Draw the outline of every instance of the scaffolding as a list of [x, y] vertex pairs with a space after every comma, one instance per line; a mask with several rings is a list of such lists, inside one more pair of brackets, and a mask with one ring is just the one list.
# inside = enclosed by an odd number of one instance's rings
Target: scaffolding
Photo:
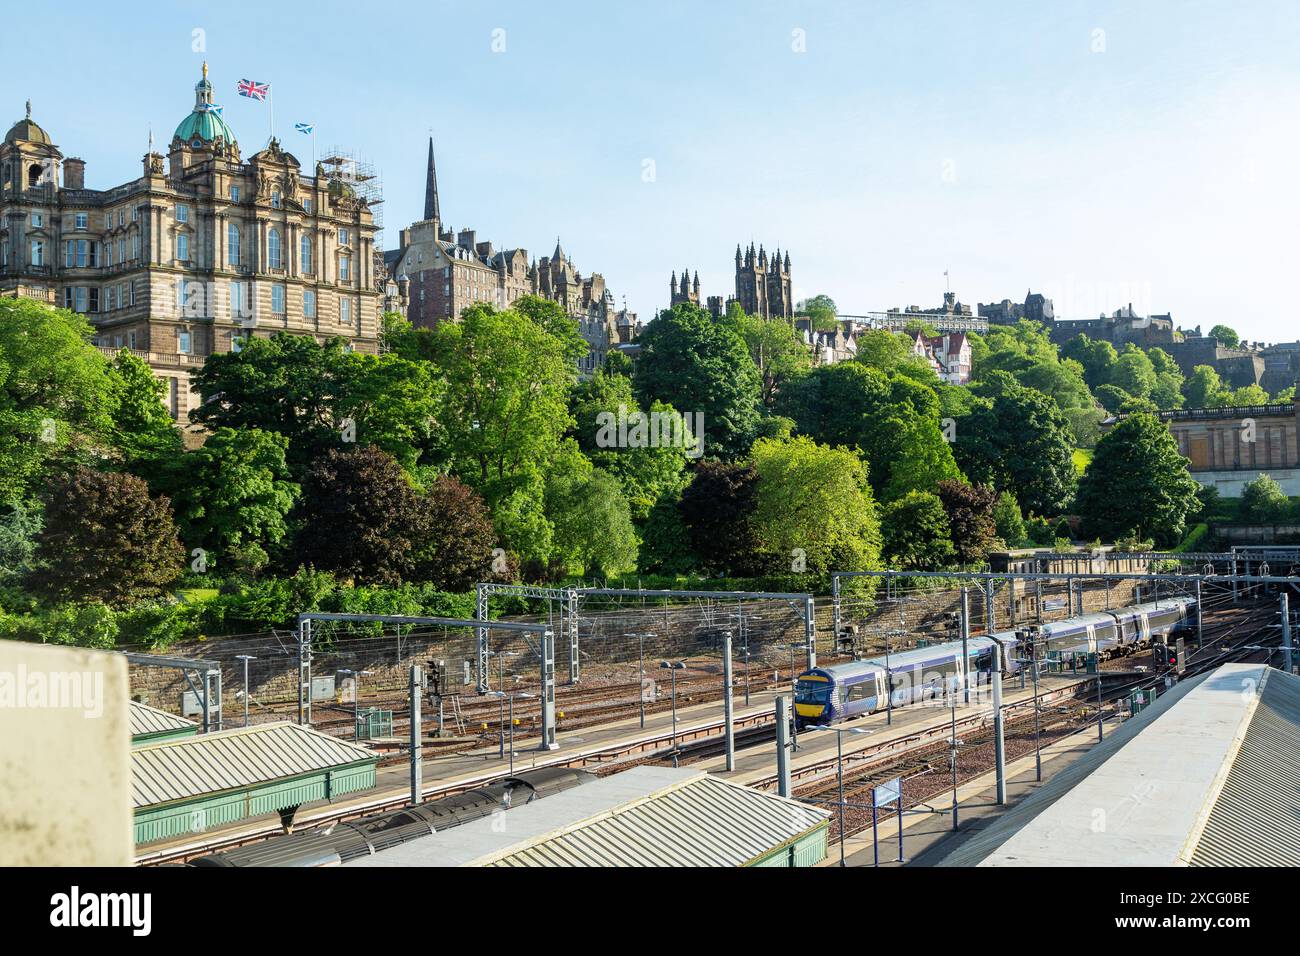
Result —
[[342, 146], [333, 146], [326, 149], [320, 162], [325, 167], [327, 179], [331, 182], [340, 182], [348, 186], [359, 200], [363, 201], [370, 211], [375, 229], [374, 240], [376, 250], [384, 250], [383, 237], [384, 224], [383, 209], [383, 188], [382, 179], [373, 164], [365, 160], [359, 153]]

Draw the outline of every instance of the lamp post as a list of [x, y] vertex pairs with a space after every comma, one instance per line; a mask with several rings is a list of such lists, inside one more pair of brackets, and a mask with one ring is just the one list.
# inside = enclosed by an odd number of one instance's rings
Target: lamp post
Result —
[[244, 711], [243, 718], [243, 727], [249, 726], [249, 698], [250, 694], [249, 679], [249, 661], [256, 659], [256, 657], [249, 655], [237, 655], [237, 659], [242, 661], [243, 671], [243, 707]]
[[677, 744], [677, 706], [676, 675], [677, 671], [686, 669], [686, 664], [682, 661], [673, 662], [661, 661], [660, 668], [670, 670], [672, 682], [672, 739], [673, 767], [679, 766]]
[[1032, 668], [1031, 672], [1033, 689], [1035, 738], [1036, 782], [1042, 782], [1041, 750], [1040, 741], [1040, 700], [1038, 686], [1038, 674], [1037, 653], [1038, 633], [1036, 628], [1028, 628], [1016, 633], [1022, 647], [1027, 643], [1030, 651], [1029, 659], [1017, 659], [1017, 663], [1021, 665], [1023, 674], [1023, 668], [1026, 664]]
[[846, 867], [845, 851], [846, 831], [845, 815], [846, 807], [844, 788], [843, 765], [842, 738], [844, 733], [851, 733], [861, 735], [868, 735], [874, 733], [873, 729], [857, 728], [838, 728], [828, 725], [814, 725], [808, 729], [815, 731], [831, 731], [836, 734], [837, 762], [838, 814], [839, 823], [840, 867]]
[[630, 638], [636, 637], [638, 641], [639, 681], [638, 695], [639, 699], [639, 709], [640, 729], [645, 729], [645, 713], [646, 697], [644, 658], [644, 640], [647, 636], [652, 638], [656, 636], [655, 632], [647, 632], [643, 633], [628, 633], [623, 636]]

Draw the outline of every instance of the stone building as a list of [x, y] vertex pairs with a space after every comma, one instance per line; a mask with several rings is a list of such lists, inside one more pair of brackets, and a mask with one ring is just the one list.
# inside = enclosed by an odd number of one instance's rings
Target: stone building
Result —
[[776, 317], [790, 319], [794, 317], [794, 303], [792, 291], [790, 258], [787, 250], [783, 258], [779, 248], [770, 259], [761, 245], [756, 252], [752, 243], [742, 256], [741, 246], [737, 246], [735, 257], [735, 275], [736, 299], [747, 314], [770, 318]]
[[928, 362], [937, 375], [945, 382], [962, 385], [969, 384], [972, 364], [972, 351], [969, 338], [965, 332], [957, 331], [931, 336], [918, 332], [910, 334], [912, 353]]
[[635, 313], [617, 309], [602, 274], [582, 275], [557, 241], [553, 254], [530, 263], [526, 249], [496, 249], [491, 241], [480, 241], [474, 229], [447, 227], [442, 219], [433, 143], [430, 137], [427, 162], [424, 218], [400, 231], [398, 248], [384, 253], [385, 266], [399, 293], [393, 305], [417, 327], [429, 327], [457, 318], [465, 308], [482, 302], [504, 310], [524, 295], [539, 295], [561, 304], [576, 321], [591, 350], [579, 369], [585, 373], [601, 367], [609, 350], [633, 342], [640, 329]]
[[198, 399], [190, 393], [190, 375], [211, 353], [238, 350], [247, 337], [285, 331], [326, 339], [342, 335], [359, 351], [376, 352], [382, 277], [375, 272], [373, 213], [346, 183], [328, 178], [318, 165], [313, 176], [303, 175], [299, 161], [275, 140], [244, 162], [235, 134], [221, 116], [204, 63], [192, 110], [177, 126], [165, 156], [149, 150], [139, 179], [107, 190], [87, 189], [83, 160], [64, 156], [47, 133], [28, 116], [13, 125], [0, 148], [0, 294], [27, 296], [84, 314], [95, 329], [95, 343], [110, 354], [124, 348], [143, 358], [167, 385], [165, 400], [172, 415], [182, 421]]
[[1167, 422], [1182, 454], [1189, 459], [1189, 472], [1202, 484], [1216, 487], [1224, 497], [1239, 497], [1245, 485], [1262, 473], [1270, 474], [1289, 495], [1300, 495], [1300, 401], [1300, 397], [1293, 403], [1276, 403], [1262, 406], [1188, 409], [1161, 412], [1160, 417]]
[[992, 325], [1014, 325], [1022, 319], [1037, 321], [1046, 325], [1054, 322], [1054, 309], [1052, 300], [1043, 295], [1028, 290], [1024, 304], [1013, 303], [1010, 299], [1004, 299], [997, 303], [978, 303], [977, 308], [977, 316], [986, 319]]

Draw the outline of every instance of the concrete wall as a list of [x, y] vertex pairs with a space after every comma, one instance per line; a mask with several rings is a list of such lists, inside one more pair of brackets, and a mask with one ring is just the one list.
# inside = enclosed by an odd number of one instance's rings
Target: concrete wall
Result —
[[127, 663], [121, 655], [78, 649], [0, 640], [0, 812], [0, 866], [121, 866], [130, 865], [134, 851], [130, 770], [130, 735]]

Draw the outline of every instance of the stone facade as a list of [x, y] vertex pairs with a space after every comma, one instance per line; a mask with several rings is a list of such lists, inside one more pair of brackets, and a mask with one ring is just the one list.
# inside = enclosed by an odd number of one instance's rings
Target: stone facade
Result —
[[1226, 497], [1239, 497], [1245, 485], [1262, 473], [1270, 474], [1291, 495], [1300, 495], [1300, 398], [1295, 403], [1233, 408], [1190, 409], [1162, 412], [1160, 417], [1167, 422], [1182, 454], [1189, 459], [1190, 474], [1203, 484], [1215, 487]]
[[747, 314], [770, 318], [776, 317], [790, 319], [794, 316], [790, 258], [787, 250], [783, 258], [779, 247], [770, 259], [761, 245], [756, 252], [752, 243], [743, 254], [738, 244], [735, 256], [735, 275], [736, 299]]
[[1023, 318], [1047, 324], [1054, 322], [1054, 308], [1052, 300], [1028, 290], [1024, 304], [1013, 303], [1010, 299], [1004, 299], [997, 303], [979, 303], [977, 307], [978, 316], [984, 318], [992, 325], [1014, 325]]
[[591, 350], [579, 369], [588, 374], [601, 366], [610, 350], [632, 344], [640, 329], [635, 313], [615, 308], [614, 297], [601, 274], [583, 275], [565, 253], [558, 239], [553, 254], [531, 264], [526, 249], [495, 249], [490, 241], [479, 241], [474, 230], [448, 228], [442, 220], [432, 140], [429, 141], [424, 218], [400, 232], [398, 248], [384, 253], [386, 269], [397, 290], [397, 301], [388, 303], [418, 327], [434, 327], [441, 321], [455, 320], [466, 307], [482, 303], [504, 310], [524, 295], [538, 295], [558, 302], [577, 323]]
[[970, 381], [972, 353], [969, 337], [963, 332], [946, 333], [935, 336], [927, 336], [918, 332], [910, 336], [913, 354], [928, 361], [937, 375], [949, 384], [966, 384]]
[[383, 276], [375, 272], [374, 221], [368, 205], [318, 164], [314, 176], [303, 175], [300, 162], [274, 139], [245, 163], [235, 138], [215, 107], [205, 64], [192, 111], [177, 128], [165, 157], [151, 150], [144, 158], [141, 178], [108, 190], [84, 189], [84, 162], [63, 156], [45, 131], [28, 118], [13, 125], [0, 148], [0, 294], [28, 296], [84, 314], [94, 327], [96, 345], [113, 354], [125, 347], [146, 361], [168, 387], [165, 400], [173, 416], [182, 422], [197, 400], [190, 392], [190, 375], [211, 353], [236, 350], [247, 337], [285, 331], [325, 339], [342, 335], [359, 351], [377, 352]]

